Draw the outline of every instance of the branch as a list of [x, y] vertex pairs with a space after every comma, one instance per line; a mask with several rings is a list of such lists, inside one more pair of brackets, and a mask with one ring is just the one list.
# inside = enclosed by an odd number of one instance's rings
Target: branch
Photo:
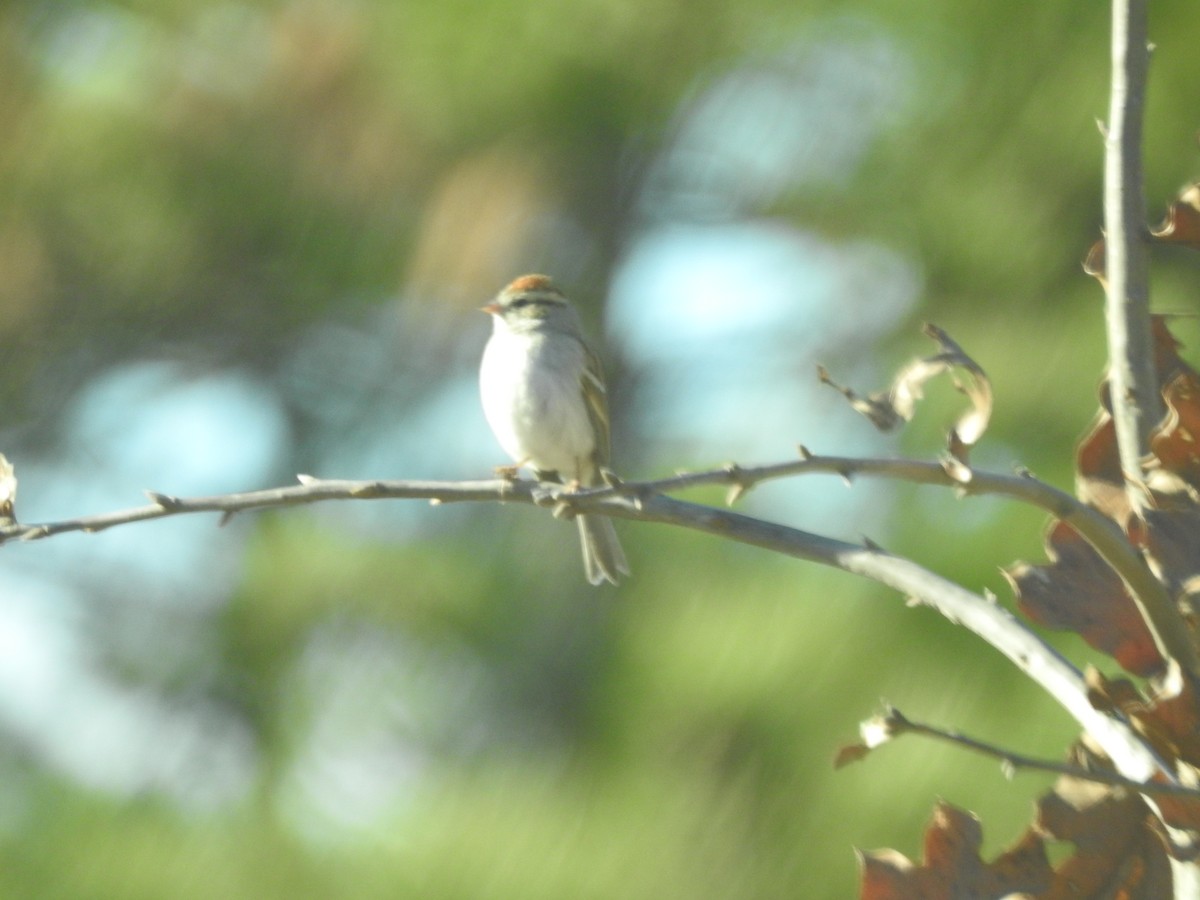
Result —
[[1170, 769], [1123, 719], [1108, 716], [1092, 707], [1082, 674], [1006, 610], [992, 600], [973, 593], [905, 559], [896, 557], [876, 548], [859, 546], [721, 510], [656, 495], [643, 499], [635, 517], [640, 520], [674, 524], [833, 567], [877, 581], [939, 611], [944, 617], [971, 630], [1002, 653], [1052, 696], [1094, 737], [1123, 774], [1139, 782], [1159, 775], [1171, 783], [1178, 783]]
[[[200, 498], [179, 498], [147, 491], [154, 505], [50, 523], [26, 525], [0, 519], [0, 545], [11, 540], [35, 540], [66, 532], [98, 532], [114, 526], [179, 514], [222, 512], [224, 521], [238, 512], [339, 500], [388, 499], [428, 499], [431, 503], [458, 502], [515, 501], [557, 508], [582, 509], [635, 519], [643, 497], [705, 485], [728, 483], [730, 504], [762, 481], [808, 474], [835, 474], [848, 481], [857, 474], [953, 488], [964, 495], [996, 494], [1035, 506], [1072, 526], [1118, 574], [1142, 611], [1162, 657], [1177, 659], [1186, 672], [1200, 678], [1200, 657], [1178, 622], [1178, 614], [1164, 586], [1155, 577], [1115, 523], [1077, 499], [1025, 473], [1017, 477], [969, 469], [969, 480], [963, 481], [960, 470], [937, 463], [898, 459], [867, 459], [813, 456], [801, 447], [801, 460], [747, 468], [732, 463], [720, 468], [653, 481], [624, 483], [610, 475], [610, 485], [571, 493], [558, 484], [497, 480], [470, 482], [321, 480], [302, 475], [298, 486]], [[633, 509], [617, 501], [621, 498], [633, 499]]]
[[[878, 548], [850, 544], [721, 509], [677, 500], [657, 493], [656, 483], [622, 484], [573, 494], [561, 486], [523, 481], [432, 482], [324, 481], [306, 478], [299, 486], [203, 498], [178, 498], [151, 492], [152, 505], [119, 512], [37, 525], [8, 524], [0, 528], [0, 540], [37, 539], [69, 531], [95, 532], [121, 524], [186, 513], [221, 512], [226, 518], [237, 512], [334, 500], [395, 498], [426, 499], [434, 503], [461, 501], [517, 501], [561, 510], [594, 512], [688, 528], [827, 565], [877, 581], [934, 608], [954, 622], [964, 625], [1003, 653], [1052, 696], [1089, 732], [1126, 776], [1144, 782], [1159, 773], [1174, 783], [1170, 770], [1124, 720], [1096, 710], [1089, 701], [1086, 684], [1078, 670], [999, 605], [902, 558], [894, 557]], [[938, 466], [899, 461], [818, 460], [814, 458], [761, 470], [725, 469], [693, 476], [680, 476], [658, 484], [678, 487], [716, 479], [778, 477], [786, 471], [870, 471], [937, 481], [946, 476]], [[1057, 496], [1049, 487], [1032, 488], [1022, 480], [990, 476], [971, 480], [1006, 488], [1015, 495]], [[1065, 511], [1075, 501], [1063, 494]]]
[[1035, 506], [1073, 527], [1118, 574], [1137, 603], [1162, 657], [1177, 659], [1186, 672], [1200, 679], [1200, 656], [1178, 621], [1178, 613], [1165, 589], [1114, 522], [1074, 497], [1026, 474], [1011, 476], [970, 469], [965, 481], [959, 468], [913, 460], [814, 456], [802, 447], [800, 460], [748, 468], [733, 464], [702, 472], [686, 473], [655, 481], [623, 483], [609, 474], [610, 486], [569, 493], [560, 485], [498, 480], [474, 482], [361, 481], [322, 480], [300, 475], [301, 485], [235, 494], [185, 499], [147, 491], [153, 505], [101, 515], [35, 525], [0, 521], [0, 545], [14, 539], [31, 540], [71, 531], [96, 532], [119, 525], [184, 513], [221, 512], [224, 520], [241, 511], [307, 504], [331, 500], [372, 499], [426, 499], [434, 503], [472, 501], [516, 501], [629, 516], [603, 501], [618, 497], [633, 497], [636, 507], [643, 496], [711, 484], [730, 484], [728, 500], [731, 504], [760, 482], [804, 474], [835, 474], [848, 481], [858, 474], [954, 488], [963, 495], [995, 494]]
[[1112, 409], [1122, 468], [1134, 511], [1145, 507], [1142, 471], [1143, 459], [1148, 455], [1150, 432], [1162, 417], [1163, 409], [1154, 372], [1149, 304], [1145, 204], [1143, 193], [1141, 152], [1143, 111], [1148, 59], [1146, 0], [1114, 0], [1112, 27], [1112, 89], [1105, 143], [1106, 318]]
[[1085, 768], [1067, 763], [1030, 757], [966, 735], [909, 719], [895, 707], [887, 705], [882, 714], [862, 723], [861, 728], [865, 744], [844, 748], [840, 756], [846, 761], [856, 761], [875, 748], [906, 733], [919, 734], [950, 743], [998, 760], [1006, 777], [1010, 777], [1021, 769], [1050, 773], [1096, 783], [1129, 788], [1139, 793], [1155, 796], [1168, 796], [1200, 799], [1200, 789], [1174, 783], [1149, 782], [1130, 779], [1116, 772]]
[[1036, 506], [1075, 529], [1117, 573], [1138, 606], [1161, 656], [1178, 660], [1183, 670], [1200, 679], [1200, 657], [1165, 586], [1156, 578], [1116, 523], [1076, 498], [1025, 473], [1013, 477], [971, 469], [965, 482], [954, 466], [911, 460], [864, 459], [814, 456], [801, 447], [802, 459], [792, 462], [746, 468], [732, 464], [716, 470], [681, 475], [657, 481], [591, 490], [584, 495], [603, 496], [610, 493], [666, 492], [708, 484], [731, 484], [729, 503], [735, 501], [760, 482], [776, 478], [815, 473], [837, 474], [848, 481], [855, 475], [879, 476], [917, 483], [951, 487], [965, 495], [995, 494]]

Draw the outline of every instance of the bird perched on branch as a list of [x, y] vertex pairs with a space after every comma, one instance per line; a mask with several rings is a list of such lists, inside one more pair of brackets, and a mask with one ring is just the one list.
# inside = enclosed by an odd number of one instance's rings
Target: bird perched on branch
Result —
[[[496, 470], [512, 478], [521, 467], [530, 467], [541, 480], [555, 480], [576, 488], [601, 484], [601, 470], [609, 460], [609, 424], [604, 377], [598, 357], [585, 341], [579, 315], [546, 275], [519, 276], [482, 309], [493, 317], [493, 332], [483, 353], [480, 374], [482, 404], [489, 426], [514, 464]], [[577, 515], [586, 577], [593, 584], [616, 581], [630, 571], [610, 518], [601, 516]]]

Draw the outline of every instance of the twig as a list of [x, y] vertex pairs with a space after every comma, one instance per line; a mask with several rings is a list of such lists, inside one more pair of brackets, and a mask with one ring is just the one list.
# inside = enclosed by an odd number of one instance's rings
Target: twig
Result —
[[1200, 789], [1175, 783], [1153, 782], [1130, 779], [1117, 772], [1088, 769], [1067, 763], [1030, 757], [966, 735], [909, 719], [896, 708], [888, 706], [880, 718], [866, 723], [867, 727], [886, 729], [888, 739], [907, 733], [920, 734], [950, 743], [998, 760], [1007, 775], [1021, 769], [1040, 771], [1097, 783], [1128, 788], [1142, 794], [1200, 799]]
[[1145, 206], [1141, 154], [1143, 109], [1149, 56], [1147, 37], [1147, 0], [1114, 0], [1112, 8], [1112, 62], [1110, 112], [1105, 133], [1105, 180], [1106, 318], [1112, 410], [1121, 462], [1133, 510], [1141, 510], [1146, 502], [1142, 473], [1143, 460], [1149, 451], [1150, 432], [1163, 415], [1163, 404], [1156, 388], [1150, 323]]

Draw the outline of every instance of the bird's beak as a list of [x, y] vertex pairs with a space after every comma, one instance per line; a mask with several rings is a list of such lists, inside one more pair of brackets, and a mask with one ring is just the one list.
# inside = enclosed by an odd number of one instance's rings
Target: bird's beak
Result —
[[480, 308], [481, 311], [491, 315], [495, 315], [500, 313], [502, 308], [499, 303], [492, 302]]

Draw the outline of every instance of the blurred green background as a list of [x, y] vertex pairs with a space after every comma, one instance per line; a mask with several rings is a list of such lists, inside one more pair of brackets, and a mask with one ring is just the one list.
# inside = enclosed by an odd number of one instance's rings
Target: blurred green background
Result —
[[[115, 2], [12, 2], [0, 9], [0, 447], [18, 467], [21, 519], [48, 520], [142, 504], [141, 489], [198, 495], [290, 483], [297, 472], [346, 478], [482, 478], [503, 458], [479, 411], [474, 374], [489, 325], [476, 308], [518, 273], [548, 271], [581, 306], [609, 366], [617, 470], [628, 479], [723, 463], [785, 460], [800, 441], [817, 452], [933, 456], [957, 400], [939, 388], [906, 435], [880, 438], [813, 377], [816, 361], [863, 390], [884, 385], [896, 364], [928, 348], [918, 324], [936, 320], [990, 371], [998, 399], [993, 428], [974, 460], [1003, 471], [1018, 463], [1069, 489], [1072, 446], [1091, 416], [1104, 355], [1099, 292], [1078, 265], [1099, 228], [1109, 11], [1096, 2], [691, 0]], [[636, 576], [616, 590], [585, 585], [573, 528], [526, 507], [353, 503], [235, 518], [171, 520], [3, 549], [0, 570], [0, 895], [44, 898], [487, 898], [848, 897], [855, 893], [854, 847], [892, 846], [915, 857], [936, 796], [979, 812], [991, 854], [1018, 836], [1045, 778], [1003, 779], [995, 764], [912, 739], [835, 773], [830, 761], [884, 697], [910, 715], [1032, 753], [1058, 756], [1075, 727], [993, 651], [932, 613], [850, 577], [691, 534], [621, 523]], [[763, 486], [742, 503], [747, 511], [848, 540], [864, 534], [972, 588], [1009, 596], [997, 567], [1040, 555], [1042, 516], [1024, 509], [900, 485], [813, 479]], [[1197, 170], [1195, 10], [1180, 4], [1156, 7], [1145, 164], [1153, 214]], [[1155, 306], [1194, 312], [1196, 265], [1184, 255], [1156, 259]], [[1078, 663], [1092, 657], [1073, 640], [1054, 639]]]

